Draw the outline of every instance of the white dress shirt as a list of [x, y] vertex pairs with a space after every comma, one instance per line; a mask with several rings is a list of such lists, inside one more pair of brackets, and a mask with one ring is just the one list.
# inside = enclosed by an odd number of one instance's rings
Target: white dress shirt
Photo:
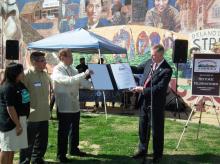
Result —
[[64, 63], [60, 62], [53, 70], [52, 76], [51, 76], [53, 81], [54, 87], [55, 98], [56, 104], [58, 108], [58, 111], [62, 113], [74, 113], [79, 112], [80, 108], [79, 103], [79, 91], [80, 87], [84, 88], [91, 89], [91, 83], [87, 80], [84, 78], [86, 77], [85, 73], [81, 73], [79, 74], [76, 68], [69, 66], [64, 65]]

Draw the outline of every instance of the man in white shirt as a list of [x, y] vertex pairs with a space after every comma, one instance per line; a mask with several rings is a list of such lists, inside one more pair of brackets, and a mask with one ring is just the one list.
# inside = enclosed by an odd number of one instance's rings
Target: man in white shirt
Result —
[[52, 79], [54, 83], [54, 90], [57, 108], [58, 108], [58, 118], [59, 122], [58, 129], [58, 142], [57, 157], [60, 162], [69, 162], [69, 160], [66, 156], [67, 152], [68, 136], [70, 132], [69, 147], [69, 151], [71, 155], [84, 156], [87, 154], [80, 151], [78, 147], [79, 143], [79, 127], [80, 117], [79, 94], [79, 87], [87, 88], [91, 89], [91, 83], [85, 79], [92, 71], [87, 70], [84, 72], [79, 74], [75, 67], [71, 66], [73, 62], [72, 54], [70, 49], [62, 49], [59, 53], [59, 58], [61, 62], [53, 69]]

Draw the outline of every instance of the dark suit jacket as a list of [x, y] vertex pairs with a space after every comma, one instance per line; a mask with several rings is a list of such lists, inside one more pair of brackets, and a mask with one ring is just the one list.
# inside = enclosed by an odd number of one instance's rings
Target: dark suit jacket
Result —
[[[153, 106], [154, 110], [159, 110], [164, 108], [166, 99], [166, 93], [172, 74], [172, 69], [165, 59], [163, 62], [157, 69], [154, 73], [151, 80], [152, 80], [152, 85], [153, 85], [152, 89], [153, 95]], [[137, 67], [131, 67], [134, 74], [135, 73], [143, 73], [142, 80], [141, 78], [140, 85], [144, 87], [144, 83], [148, 76], [151, 70], [151, 65], [152, 61], [151, 59], [149, 60], [144, 62]], [[145, 105], [146, 107], [150, 105], [151, 95], [151, 88], [149, 87], [145, 88], [142, 94], [140, 94], [138, 102], [139, 105]]]

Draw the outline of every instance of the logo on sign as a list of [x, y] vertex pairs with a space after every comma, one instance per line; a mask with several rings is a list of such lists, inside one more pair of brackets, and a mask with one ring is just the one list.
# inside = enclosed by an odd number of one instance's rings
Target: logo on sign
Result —
[[216, 70], [217, 68], [217, 63], [215, 61], [211, 60], [203, 60], [199, 62], [198, 63], [198, 69], [201, 70], [205, 71], [205, 70], [209, 71], [207, 70]]

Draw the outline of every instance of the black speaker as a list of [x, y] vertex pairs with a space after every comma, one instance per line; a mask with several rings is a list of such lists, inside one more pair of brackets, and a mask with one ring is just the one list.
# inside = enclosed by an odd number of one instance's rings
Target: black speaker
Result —
[[19, 41], [17, 40], [6, 40], [6, 59], [11, 60], [18, 60], [19, 58]]
[[173, 49], [173, 53], [172, 57], [173, 59], [173, 63], [186, 63], [187, 61], [188, 44], [188, 42], [189, 41], [185, 40], [176, 39], [174, 42]]

